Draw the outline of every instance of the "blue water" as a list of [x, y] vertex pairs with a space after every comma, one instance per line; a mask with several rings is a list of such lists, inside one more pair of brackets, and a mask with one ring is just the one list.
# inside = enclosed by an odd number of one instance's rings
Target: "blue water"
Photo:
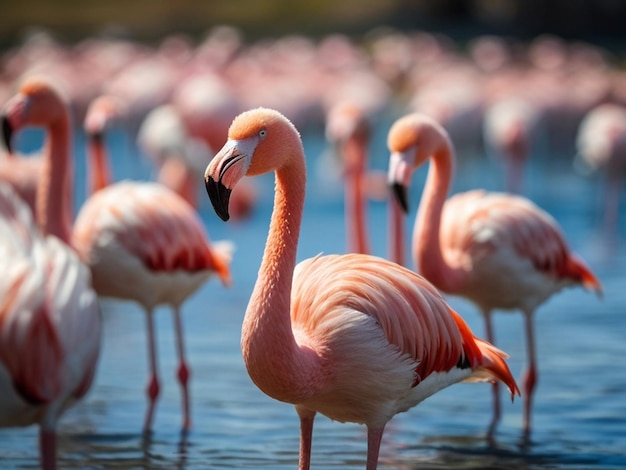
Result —
[[[619, 234], [610, 240], [599, 231], [599, 181], [577, 175], [565, 157], [548, 164], [536, 155], [528, 170], [527, 194], [559, 220], [572, 247], [588, 261], [605, 285], [604, 299], [575, 288], [558, 293], [538, 310], [536, 317], [539, 381], [535, 397], [532, 443], [522, 446], [521, 421], [522, 401], [503, 401], [503, 419], [492, 444], [484, 439], [491, 412], [491, 387], [485, 384], [458, 384], [439, 393], [389, 423], [382, 444], [379, 469], [435, 469], [458, 468], [505, 469], [626, 469], [626, 220], [626, 211], [622, 208]], [[163, 385], [152, 436], [142, 436], [147, 370], [144, 317], [137, 305], [107, 300], [101, 302], [104, 316], [103, 349], [95, 383], [87, 398], [66, 413], [59, 424], [59, 468], [297, 469], [299, 422], [292, 406], [269, 399], [252, 384], [242, 363], [239, 345], [242, 318], [260, 261], [273, 197], [271, 176], [259, 178], [260, 205], [251, 220], [239, 224], [223, 223], [213, 213], [205, 199], [199, 210], [213, 239], [232, 239], [237, 247], [232, 266], [234, 285], [228, 290], [213, 280], [200, 289], [182, 308], [191, 370], [193, 429], [181, 436], [180, 394], [174, 377], [176, 365], [172, 317], [165, 307], [156, 312], [158, 347]], [[309, 186], [299, 253], [301, 259], [320, 253], [345, 252], [342, 193], [316, 171], [316, 158], [325, 150], [320, 134], [303, 134], [309, 159]], [[366, 438], [364, 426], [336, 423], [318, 415], [314, 432], [312, 463], [314, 469], [363, 469], [365, 464]], [[36, 468], [38, 464], [37, 428], [0, 430], [0, 468]], [[521, 314], [502, 313], [495, 316], [497, 344], [511, 355], [510, 367], [519, 378], [526, 358]], [[478, 187], [497, 188], [501, 180], [491, 161], [476, 155], [460, 162], [454, 191]], [[115, 163], [117, 177], [149, 178], [150, 166], [137, 156], [122, 134], [111, 142], [119, 156]], [[386, 209], [384, 203], [372, 202], [369, 218], [374, 254], [386, 255]], [[483, 322], [473, 305], [452, 296], [449, 302], [462, 314], [476, 334], [483, 335]], [[84, 195], [82, 140], [77, 138], [77, 205]], [[373, 165], [384, 169], [387, 153], [380, 135], [372, 150]], [[22, 147], [39, 145], [36, 133], [31, 141], [22, 136]], [[415, 183], [411, 198], [416, 206], [420, 185]]]

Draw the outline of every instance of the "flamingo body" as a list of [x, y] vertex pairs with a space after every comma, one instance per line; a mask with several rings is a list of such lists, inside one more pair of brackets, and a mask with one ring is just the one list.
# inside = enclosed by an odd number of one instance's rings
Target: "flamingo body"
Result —
[[81, 209], [74, 226], [73, 243], [80, 255], [91, 267], [94, 277], [94, 285], [99, 295], [137, 301], [146, 308], [151, 309], [160, 304], [179, 305], [213, 275], [218, 273], [225, 282], [229, 282], [229, 271], [226, 257], [212, 251], [207, 242], [207, 234], [193, 208], [166, 188], [156, 183], [138, 183], [127, 181], [112, 185], [94, 194]]
[[458, 266], [466, 275], [462, 284], [454, 293], [472, 300], [484, 310], [496, 309], [532, 311], [555, 293], [566, 287], [582, 284], [591, 289], [597, 288], [597, 281], [580, 260], [571, 254], [561, 230], [554, 218], [525, 198], [502, 193], [490, 193], [480, 189], [454, 195], [447, 200], [443, 209], [440, 240], [447, 264]]
[[96, 295], [91, 285], [90, 273], [70, 248], [54, 236], [44, 237], [34, 223], [29, 208], [10, 187], [0, 184], [0, 266], [3, 274], [0, 288], [0, 427], [28, 426], [34, 424], [40, 425], [41, 465], [43, 469], [54, 469], [56, 465], [55, 433], [57, 422], [65, 410], [86, 394], [92, 383], [100, 350], [101, 319]]
[[224, 220], [229, 219], [228, 206], [231, 191], [242, 178], [274, 171], [276, 175], [275, 200], [268, 237], [258, 277], [243, 322], [241, 344], [244, 361], [252, 381], [270, 397], [295, 405], [301, 424], [299, 469], [309, 469], [313, 422], [318, 411], [335, 420], [363, 423], [368, 427], [368, 470], [376, 469], [384, 425], [397, 413], [405, 411], [442, 388], [460, 380], [503, 380], [514, 394], [519, 392], [504, 360], [506, 354], [474, 337], [468, 327], [424, 278], [403, 267], [383, 259], [363, 254], [318, 256], [295, 264], [303, 208], [306, 177], [304, 150], [297, 129], [281, 114], [271, 109], [259, 108], [240, 114], [231, 125], [227, 142], [210, 163], [205, 173], [207, 190], [217, 214]]

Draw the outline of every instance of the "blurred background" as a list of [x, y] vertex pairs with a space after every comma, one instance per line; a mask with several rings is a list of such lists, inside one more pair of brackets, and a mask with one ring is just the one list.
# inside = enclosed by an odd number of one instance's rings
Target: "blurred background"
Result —
[[465, 40], [479, 34], [502, 34], [527, 39], [542, 33], [553, 33], [568, 39], [585, 39], [616, 50], [623, 50], [626, 40], [623, 29], [626, 12], [626, 4], [619, 0], [395, 0], [317, 0], [313, 2], [295, 2], [287, 0], [239, 0], [235, 1], [199, 0], [131, 0], [121, 1], [99, 0], [21, 0], [5, 0], [0, 7], [0, 45], [7, 46], [14, 44], [33, 26], [48, 28], [65, 41], [73, 41], [108, 30], [124, 32], [141, 41], [151, 41], [174, 32], [183, 32], [195, 38], [201, 37], [207, 29], [222, 24], [230, 24], [243, 29], [250, 38], [297, 33], [318, 36], [333, 32], [360, 34], [383, 25], [403, 29], [422, 29], [444, 31], [456, 39]]

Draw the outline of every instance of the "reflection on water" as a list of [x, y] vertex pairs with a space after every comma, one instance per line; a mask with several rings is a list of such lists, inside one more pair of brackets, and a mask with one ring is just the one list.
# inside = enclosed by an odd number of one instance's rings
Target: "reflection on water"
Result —
[[[240, 357], [239, 340], [242, 317], [258, 268], [269, 219], [272, 179], [260, 180], [269, 193], [262, 198], [265, 204], [250, 222], [237, 225], [221, 223], [205, 204], [200, 210], [213, 239], [230, 238], [238, 245], [233, 264], [233, 288], [225, 289], [214, 280], [205, 286], [182, 307], [192, 374], [191, 384], [193, 427], [187, 435], [181, 435], [180, 395], [175, 377], [176, 360], [171, 312], [164, 308], [155, 313], [163, 388], [156, 412], [154, 433], [143, 437], [141, 427], [146, 404], [144, 389], [148, 375], [143, 312], [133, 304], [103, 300], [104, 346], [95, 385], [86, 400], [67, 413], [60, 424], [59, 451], [60, 468], [173, 469], [240, 468], [295, 469], [298, 457], [298, 420], [292, 406], [270, 400], [251, 384]], [[483, 384], [457, 384], [390, 422], [382, 443], [380, 469], [436, 469], [459, 468], [503, 469], [626, 468], [626, 340], [626, 215], [611, 253], [605, 239], [595, 233], [592, 187], [563, 171], [558, 181], [533, 194], [534, 199], [558, 218], [571, 244], [597, 272], [606, 287], [603, 301], [581, 290], [573, 289], [559, 293], [538, 310], [536, 318], [539, 373], [532, 440], [527, 446], [521, 442], [521, 400], [503, 402], [503, 419], [493, 443], [484, 439], [491, 413], [491, 387]], [[364, 469], [367, 435], [363, 426], [335, 423], [319, 415], [314, 430], [312, 468]], [[345, 250], [341, 199], [317, 198], [312, 177], [303, 226], [300, 258]], [[36, 428], [0, 430], [0, 468], [37, 468]], [[497, 314], [495, 320], [497, 344], [509, 353], [511, 369], [519, 378], [525, 359], [521, 314]], [[382, 203], [373, 203], [370, 218], [374, 251], [384, 257], [386, 209]], [[472, 305], [456, 297], [449, 300], [479, 336], [483, 331], [482, 320]], [[481, 165], [464, 170], [463, 189], [480, 186], [480, 175], [487, 174]], [[324, 237], [315, 236], [323, 226]]]

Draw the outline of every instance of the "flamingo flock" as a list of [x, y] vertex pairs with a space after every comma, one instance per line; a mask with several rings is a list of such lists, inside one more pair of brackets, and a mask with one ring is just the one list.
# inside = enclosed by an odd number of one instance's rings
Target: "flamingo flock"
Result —
[[[162, 388], [154, 318], [157, 305], [172, 307], [184, 433], [192, 428], [191, 371], [181, 313], [182, 305], [214, 276], [247, 301], [239, 344], [251, 382], [272, 399], [293, 405], [300, 423], [299, 470], [308, 470], [314, 461], [313, 426], [317, 413], [336, 421], [364, 424], [367, 430], [365, 469], [376, 470], [387, 423], [441, 390], [460, 382], [492, 382], [493, 411], [486, 435], [492, 440], [502, 415], [499, 384], [523, 401], [521, 433], [529, 441], [539, 373], [534, 318], [539, 307], [563, 288], [578, 286], [602, 295], [602, 283], [591, 267], [572, 249], [558, 220], [538, 205], [524, 175], [529, 162], [544, 153], [571, 169], [606, 170], [604, 231], [619, 232], [619, 203], [626, 151], [626, 78], [603, 49], [585, 43], [570, 44], [544, 35], [523, 46], [493, 37], [478, 38], [463, 53], [451, 40], [425, 33], [380, 33], [361, 43], [338, 33], [316, 41], [299, 35], [247, 44], [236, 29], [226, 27], [214, 29], [197, 45], [175, 35], [152, 47], [121, 39], [90, 39], [68, 47], [45, 35], [33, 36], [20, 47], [5, 53], [0, 89], [4, 150], [0, 156], [0, 248], [5, 275], [0, 284], [0, 427], [40, 425], [40, 467], [56, 469], [56, 426], [64, 411], [87, 394], [97, 371], [103, 315], [97, 299], [108, 297], [136, 303], [145, 311], [147, 339], [147, 407], [140, 430], [150, 434]], [[236, 220], [243, 228], [267, 196], [273, 195], [269, 228], [252, 294], [241, 291], [230, 263], [236, 251], [231, 241], [212, 241], [201, 215], [206, 197], [197, 191], [202, 176], [215, 217]], [[298, 259], [307, 194], [323, 178], [344, 189], [346, 252]], [[519, 386], [508, 365], [508, 354], [496, 346], [493, 313], [512, 309], [523, 312], [527, 367]], [[110, 129], [116, 125], [128, 136], [133, 155], [153, 172], [114, 180], [120, 158], [108, 143]], [[317, 155], [307, 147], [306, 135], [316, 131], [343, 160], [313, 173], [306, 168]], [[450, 306], [447, 295], [470, 299], [485, 317], [485, 340], [474, 334], [460, 312]], [[405, 227], [414, 172], [429, 166], [409, 244]], [[489, 188], [477, 187], [464, 170], [474, 159], [484, 159], [498, 177]], [[20, 151], [17, 133], [32, 126], [44, 129], [44, 146], [33, 155]], [[388, 223], [372, 224], [371, 206], [374, 192], [388, 202]], [[276, 184], [264, 194], [254, 178], [273, 174]], [[75, 181], [88, 181], [84, 201], [74, 198]], [[380, 255], [372, 235], [382, 232], [388, 240]], [[455, 182], [471, 190], [456, 192]]]

